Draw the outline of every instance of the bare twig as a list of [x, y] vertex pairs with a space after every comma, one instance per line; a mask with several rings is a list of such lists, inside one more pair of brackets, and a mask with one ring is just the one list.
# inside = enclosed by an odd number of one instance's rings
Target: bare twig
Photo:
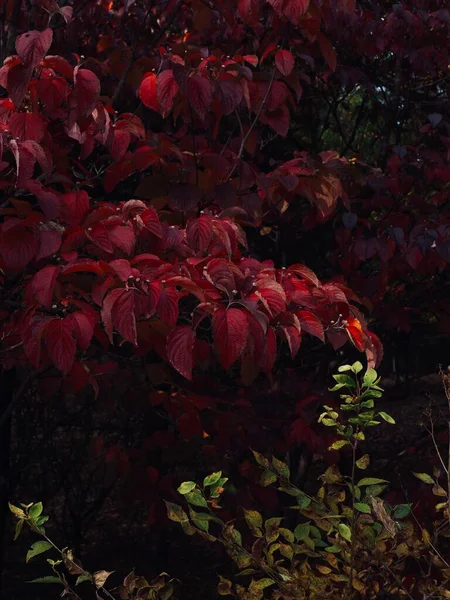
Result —
[[270, 82], [263, 99], [254, 119], [249, 128], [245, 136], [243, 137], [236, 160], [233, 166], [228, 175], [224, 181], [224, 184], [230, 180], [236, 169], [240, 159], [241, 159], [245, 148], [245, 145], [257, 122], [267, 102], [267, 100], [271, 91], [273, 83], [275, 79], [275, 71], [274, 69]]

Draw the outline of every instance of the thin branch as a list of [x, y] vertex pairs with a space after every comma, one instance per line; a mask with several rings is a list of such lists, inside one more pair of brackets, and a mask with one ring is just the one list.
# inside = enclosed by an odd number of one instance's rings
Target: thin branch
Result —
[[266, 104], [273, 85], [275, 79], [275, 75], [276, 71], [274, 69], [270, 82], [258, 111], [246, 134], [243, 138], [241, 142], [240, 148], [235, 162], [230, 172], [224, 181], [224, 184], [230, 180], [236, 169], [239, 161], [242, 157], [245, 147], [245, 145], [257, 122]]

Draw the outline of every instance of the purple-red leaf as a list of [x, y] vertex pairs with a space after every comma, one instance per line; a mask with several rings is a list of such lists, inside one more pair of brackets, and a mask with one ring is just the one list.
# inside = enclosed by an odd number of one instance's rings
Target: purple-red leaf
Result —
[[221, 308], [216, 311], [213, 318], [212, 323], [213, 336], [217, 354], [220, 362], [225, 369], [229, 369], [232, 365], [240, 356], [246, 344], [248, 333], [248, 321], [246, 313], [242, 310], [235, 308], [230, 308], [226, 310]]
[[16, 47], [17, 53], [25, 65], [31, 68], [37, 67], [48, 51], [52, 43], [53, 37], [53, 33], [52, 29], [48, 28], [42, 32], [34, 30], [27, 32], [19, 36], [16, 40]]
[[294, 67], [294, 58], [291, 52], [287, 50], [279, 50], [275, 55], [275, 64], [280, 72], [285, 76], [289, 76], [292, 71]]
[[195, 334], [191, 326], [179, 326], [171, 331], [167, 338], [166, 348], [168, 358], [172, 366], [182, 375], [189, 380], [192, 380], [193, 357], [193, 351], [195, 340]]
[[57, 276], [60, 270], [59, 266], [48, 265], [36, 273], [33, 278], [31, 285], [32, 292], [37, 299], [45, 308], [49, 309], [52, 303], [53, 291]]
[[76, 344], [75, 340], [72, 336], [72, 324], [70, 320], [66, 319], [54, 319], [48, 323], [45, 330], [46, 336], [47, 349], [50, 357], [56, 367], [64, 373], [69, 372], [73, 364], [76, 350]]

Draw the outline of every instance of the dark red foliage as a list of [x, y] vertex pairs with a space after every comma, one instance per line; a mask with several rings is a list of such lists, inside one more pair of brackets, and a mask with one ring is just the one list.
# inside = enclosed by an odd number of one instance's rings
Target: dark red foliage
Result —
[[[382, 344], [368, 326], [368, 319], [386, 322], [385, 307], [389, 301], [389, 326], [409, 329], [411, 316], [423, 308], [449, 330], [449, 300], [442, 284], [450, 257], [448, 192], [450, 145], [447, 93], [449, 11], [443, 3], [410, 1], [387, 8], [383, 3], [325, 0], [216, 1], [172, 0], [164, 2], [81, 0], [64, 7], [42, 1], [36, 3], [34, 30], [28, 32], [25, 11], [14, 25], [22, 32], [0, 71], [0, 84], [6, 92], [0, 102], [0, 146], [3, 201], [0, 230], [2, 365], [33, 370], [48, 368], [77, 392], [112, 393], [104, 378], [133, 378], [149, 361], [160, 370], [162, 384], [147, 382], [151, 389], [163, 392], [163, 404], [182, 439], [202, 438], [206, 452], [221, 454], [231, 437], [239, 445], [257, 444], [256, 421], [250, 390], [234, 403], [236, 412], [209, 412], [220, 401], [210, 379], [219, 378], [232, 397], [238, 388], [254, 383], [274, 389], [287, 368], [286, 352], [294, 360], [310, 337], [338, 349], [348, 341], [374, 365], [380, 364]], [[300, 142], [298, 149], [273, 158], [264, 147], [275, 137], [290, 137], [296, 126], [305, 127], [317, 94], [329, 104], [328, 116], [338, 109], [333, 95], [344, 88], [388, 98], [379, 103], [388, 132], [376, 161], [360, 156], [346, 157], [356, 136], [341, 131], [343, 147], [336, 151]], [[421, 106], [407, 122], [408, 140], [392, 144], [388, 129], [397, 125], [410, 86], [434, 89], [443, 106], [426, 114]], [[258, 253], [260, 240], [277, 239], [275, 257]], [[319, 254], [328, 261], [322, 280], [303, 263], [320, 265]], [[311, 427], [302, 425], [297, 415], [295, 431], [316, 443]], [[388, 115], [392, 90], [397, 94], [395, 116]], [[157, 485], [157, 473], [149, 470], [149, 485]]]

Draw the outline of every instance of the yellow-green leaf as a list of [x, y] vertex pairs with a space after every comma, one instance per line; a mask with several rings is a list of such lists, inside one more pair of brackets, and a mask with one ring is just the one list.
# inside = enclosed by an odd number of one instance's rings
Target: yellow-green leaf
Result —
[[431, 484], [432, 485], [435, 483], [433, 479], [429, 474], [425, 473], [419, 473], [413, 472], [414, 476], [418, 478], [420, 480], [427, 484]]
[[52, 548], [52, 544], [49, 542], [42, 540], [34, 543], [31, 547], [26, 556], [26, 562], [28, 563], [30, 559], [34, 557], [47, 551]]

